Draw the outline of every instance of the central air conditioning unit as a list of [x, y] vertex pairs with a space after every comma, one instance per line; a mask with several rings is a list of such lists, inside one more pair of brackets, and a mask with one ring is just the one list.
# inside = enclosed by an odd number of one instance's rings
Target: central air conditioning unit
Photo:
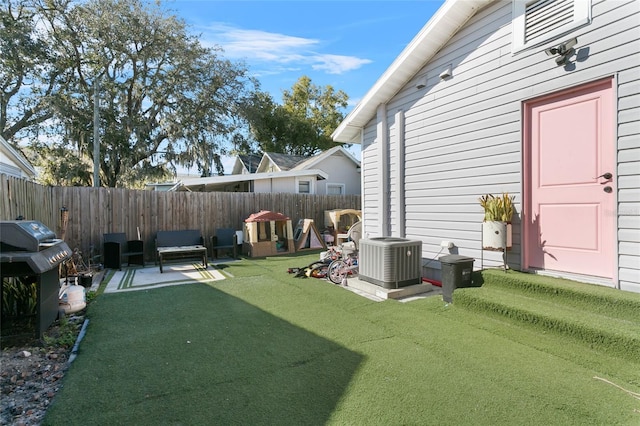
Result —
[[384, 288], [391, 289], [422, 283], [422, 242], [418, 240], [410, 240], [394, 237], [377, 237], [379, 238], [361, 239], [359, 243], [359, 279], [375, 284]]

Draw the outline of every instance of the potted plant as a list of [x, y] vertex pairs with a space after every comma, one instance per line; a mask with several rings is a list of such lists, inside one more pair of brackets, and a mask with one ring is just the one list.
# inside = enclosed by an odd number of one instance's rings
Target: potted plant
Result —
[[482, 243], [484, 249], [501, 251], [511, 248], [512, 244], [512, 237], [511, 222], [514, 211], [513, 201], [516, 197], [504, 192], [501, 196], [495, 196], [491, 194], [487, 194], [480, 197], [479, 201], [485, 212], [482, 231]]

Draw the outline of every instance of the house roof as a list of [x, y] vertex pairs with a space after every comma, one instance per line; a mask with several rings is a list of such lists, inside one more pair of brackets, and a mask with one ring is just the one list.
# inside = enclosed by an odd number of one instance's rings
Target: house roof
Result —
[[347, 116], [333, 133], [332, 137], [335, 142], [360, 143], [360, 133], [362, 128], [375, 116], [378, 105], [387, 103], [401, 90], [403, 86], [415, 76], [449, 40], [477, 11], [494, 0], [446, 0], [446, 1], [376, 82], [354, 109]]
[[265, 152], [258, 168], [259, 170], [261, 167], [263, 162], [269, 161], [278, 167], [280, 171], [287, 171], [292, 169], [299, 163], [307, 159], [309, 157], [302, 156], [285, 154], [270, 152]]
[[311, 168], [319, 163], [335, 154], [342, 155], [349, 159], [353, 162], [355, 166], [360, 167], [360, 161], [358, 160], [342, 146], [336, 146], [332, 148], [298, 163], [294, 168], [294, 170], [300, 170], [307, 169]]
[[241, 154], [236, 157], [236, 162], [233, 169], [232, 174], [237, 174], [241, 173], [241, 167], [244, 166], [249, 173], [255, 173], [259, 164], [261, 160], [262, 156], [255, 154]]

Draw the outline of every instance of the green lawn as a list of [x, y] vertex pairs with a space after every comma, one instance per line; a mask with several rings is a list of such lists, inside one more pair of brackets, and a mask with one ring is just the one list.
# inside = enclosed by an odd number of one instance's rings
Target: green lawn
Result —
[[64, 379], [64, 385], [47, 414], [44, 424], [69, 425], [163, 424], [180, 425], [323, 425], [491, 425], [502, 424], [525, 425], [640, 425], [640, 401], [628, 392], [594, 377], [602, 377], [632, 392], [640, 392], [640, 362], [630, 362], [554, 335], [519, 326], [514, 323], [444, 304], [439, 296], [407, 303], [393, 301], [373, 302], [323, 280], [294, 278], [286, 273], [287, 268], [306, 265], [317, 258], [317, 254], [292, 258], [247, 259], [229, 264], [223, 270], [234, 277], [211, 285], [198, 284], [100, 296], [89, 307], [90, 323], [78, 355]]

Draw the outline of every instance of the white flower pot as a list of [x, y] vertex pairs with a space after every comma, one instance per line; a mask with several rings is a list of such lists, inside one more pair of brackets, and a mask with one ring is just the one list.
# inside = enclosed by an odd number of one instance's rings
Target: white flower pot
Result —
[[483, 226], [482, 239], [483, 248], [491, 250], [502, 250], [506, 247], [508, 249], [512, 247], [512, 232], [510, 223], [497, 221], [486, 221], [481, 225]]

